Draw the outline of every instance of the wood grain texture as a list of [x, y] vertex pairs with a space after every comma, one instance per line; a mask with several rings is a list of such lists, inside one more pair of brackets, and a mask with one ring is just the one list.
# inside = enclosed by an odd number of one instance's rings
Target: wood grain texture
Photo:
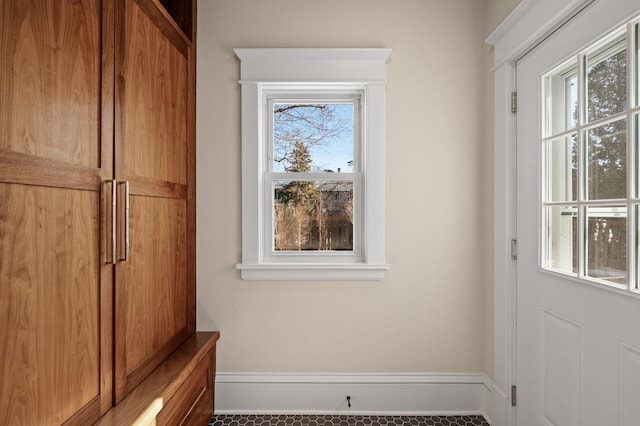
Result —
[[119, 92], [121, 98], [119, 103], [123, 108], [119, 111], [121, 115], [123, 156], [118, 159], [119, 180], [127, 180], [131, 177], [138, 176], [182, 184], [186, 184], [187, 106], [187, 98], [188, 60], [155, 24], [136, 2], [130, 0], [125, 2], [124, 30], [123, 34], [124, 42], [120, 65], [121, 78]]
[[55, 0], [0, 1], [0, 91], [2, 98], [0, 105], [0, 148], [11, 151], [88, 167], [99, 167], [99, 137], [101, 74], [101, 0], [82, 0], [62, 2]]
[[[187, 209], [188, 218], [187, 222], [188, 226], [187, 230], [188, 252], [187, 259], [188, 263], [187, 267], [188, 281], [194, 284], [188, 288], [187, 303], [188, 312], [196, 313], [196, 195], [196, 164], [197, 160], [196, 155], [196, 64], [197, 40], [196, 36], [197, 28], [197, 1], [191, 1], [191, 9], [192, 47], [189, 53], [188, 97], [187, 106], [187, 115], [188, 119], [187, 134], [187, 168], [188, 196], [187, 200], [188, 204]], [[196, 315], [191, 315], [189, 319], [189, 329], [196, 330]]]
[[188, 115], [195, 112], [195, 75], [195, 64], [191, 64], [191, 43], [177, 32], [175, 23], [170, 21], [166, 12], [157, 0], [116, 0], [116, 26], [124, 29], [116, 33], [115, 140], [116, 165], [115, 172], [117, 181], [129, 181], [131, 192], [131, 259], [116, 266], [115, 401], [119, 401], [195, 330], [195, 263], [189, 259], [195, 247], [193, 228], [195, 221], [195, 174], [187, 169], [192, 157], [195, 165], [195, 120]]
[[[158, 351], [163, 351], [165, 356], [185, 339], [190, 332], [187, 328], [187, 291], [186, 254], [186, 201], [154, 197], [130, 196], [130, 261], [119, 262], [116, 268], [116, 367], [121, 375], [117, 377], [121, 396], [145, 377], [135, 373], [138, 367], [150, 372], [161, 360], [155, 356]], [[148, 365], [147, 360], [154, 358], [155, 365]], [[169, 343], [174, 347], [166, 348]]]
[[113, 82], [114, 78], [113, 43], [113, 0], [77, 0], [66, 2], [51, 0], [25, 0], [0, 2], [0, 174], [0, 424], [23, 425], [85, 425], [93, 422], [110, 407], [112, 399], [112, 290], [113, 268], [101, 261], [101, 181], [113, 177]]
[[164, 181], [140, 177], [131, 177], [130, 179], [126, 179], [131, 182], [131, 194], [136, 195], [167, 198], [187, 199], [188, 193], [188, 189], [187, 185]]
[[0, 181], [16, 183], [98, 191], [103, 174], [101, 169], [67, 164], [59, 161], [6, 150], [0, 149]]
[[127, 370], [130, 371], [141, 363], [186, 326], [186, 202], [178, 200], [133, 196], [130, 201], [131, 231], [130, 235], [131, 247], [131, 260], [118, 265], [118, 278], [122, 278], [124, 282], [117, 281], [118, 290], [123, 290], [127, 293], [126, 312], [116, 312], [126, 316], [127, 326]]
[[87, 405], [99, 402], [100, 386], [99, 370], [100, 360], [99, 320], [100, 316], [100, 282], [98, 198], [97, 192], [79, 191], [0, 183], [0, 308], [0, 424], [15, 425], [41, 425], [60, 424]]
[[[196, 332], [188, 339], [162, 363], [121, 402], [104, 415], [96, 426], [147, 425], [156, 425], [157, 417], [172, 399], [176, 396], [185, 405], [193, 403], [187, 398], [181, 398], [183, 385], [187, 384], [185, 390], [190, 389], [192, 381], [199, 382], [202, 374], [197, 373], [198, 367], [207, 366], [210, 374], [215, 370], [215, 363], [216, 343], [220, 336], [218, 332]], [[200, 414], [204, 408], [212, 412], [214, 402], [212, 397], [205, 403], [201, 402], [197, 409]], [[209, 388], [213, 389], [213, 384], [210, 380]], [[175, 409], [170, 407], [170, 412]], [[206, 421], [199, 424], [205, 425]]]
[[[205, 361], [199, 364], [184, 384], [180, 387], [176, 393], [166, 404], [157, 417], [157, 423], [160, 425], [182, 425], [188, 422], [189, 418], [194, 419], [198, 417], [202, 417], [199, 408], [211, 406], [211, 390], [208, 378], [210, 367], [210, 363]], [[208, 418], [198, 424], [202, 425], [208, 423], [212, 416], [212, 410], [208, 409]], [[208, 404], [201, 404], [203, 399], [208, 400]], [[211, 358], [210, 352], [206, 358]]]

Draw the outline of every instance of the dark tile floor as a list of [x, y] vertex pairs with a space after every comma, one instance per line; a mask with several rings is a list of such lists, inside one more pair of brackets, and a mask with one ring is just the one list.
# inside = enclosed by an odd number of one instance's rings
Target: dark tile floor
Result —
[[424, 426], [490, 426], [481, 415], [461, 416], [358, 416], [304, 415], [215, 415], [209, 426], [334, 426], [407, 426], [411, 425]]

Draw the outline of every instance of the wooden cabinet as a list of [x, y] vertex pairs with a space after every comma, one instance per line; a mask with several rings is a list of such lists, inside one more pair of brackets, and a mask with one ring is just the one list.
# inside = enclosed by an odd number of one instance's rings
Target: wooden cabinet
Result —
[[0, 205], [0, 424], [24, 425], [91, 424], [132, 391], [195, 332], [195, 2], [174, 0], [76, 0], [70, 3], [53, 0], [0, 0]]

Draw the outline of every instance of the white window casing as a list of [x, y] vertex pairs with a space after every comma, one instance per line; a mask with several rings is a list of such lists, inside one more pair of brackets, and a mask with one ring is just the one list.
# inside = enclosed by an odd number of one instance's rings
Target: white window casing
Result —
[[[385, 116], [386, 64], [391, 54], [391, 49], [234, 49], [235, 54], [241, 60], [242, 144], [242, 260], [237, 266], [244, 280], [346, 280], [382, 280], [389, 266], [385, 261], [385, 172]], [[311, 99], [351, 99], [360, 103], [358, 108], [356, 154], [360, 162], [358, 169], [353, 173], [335, 174], [318, 178], [352, 180], [356, 189], [354, 199], [354, 251], [349, 253], [329, 252], [306, 252], [299, 255], [274, 253], [271, 247], [270, 237], [272, 222], [271, 201], [269, 197], [274, 173], [268, 168], [269, 140], [269, 119], [266, 106], [270, 99], [279, 97], [305, 97]]]

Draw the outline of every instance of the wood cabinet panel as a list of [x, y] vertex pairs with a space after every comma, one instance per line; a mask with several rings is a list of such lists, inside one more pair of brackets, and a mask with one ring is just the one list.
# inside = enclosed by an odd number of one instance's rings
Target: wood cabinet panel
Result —
[[189, 201], [194, 191], [195, 179], [193, 173], [187, 170], [188, 155], [193, 155], [194, 133], [188, 127], [194, 124], [189, 117], [194, 102], [193, 69], [190, 42], [178, 31], [175, 23], [169, 20], [165, 10], [154, 0], [117, 0], [116, 5], [116, 26], [123, 29], [116, 33], [115, 138], [115, 174], [118, 181], [129, 181], [131, 186], [130, 211], [130, 260], [116, 265], [116, 392], [115, 401], [119, 401], [192, 333], [195, 325], [195, 268], [189, 256], [193, 255], [194, 237], [190, 232], [194, 218], [193, 202]]
[[100, 396], [100, 283], [101, 265], [99, 259], [99, 194], [95, 192], [0, 183], [0, 307], [0, 424], [15, 425], [48, 425], [61, 423]]
[[113, 0], [77, 0], [69, 3], [52, 0], [26, 0], [22, 1], [0, 1], [0, 211], [0, 424], [23, 425], [90, 424], [108, 409], [112, 401], [112, 295], [113, 267], [103, 261], [101, 253], [106, 222], [101, 214], [104, 201], [100, 182], [113, 177], [113, 121], [114, 39]]
[[0, 149], [7, 150], [89, 167], [99, 167], [99, 150], [101, 98], [101, 26], [102, 0], [80, 0], [72, 2], [61, 2], [57, 0], [0, 1], [0, 91], [2, 98], [0, 105]]
[[124, 29], [123, 33], [124, 45], [120, 59], [121, 75], [118, 91], [121, 97], [121, 122], [123, 154], [121, 159], [119, 172], [123, 180], [138, 176], [182, 184], [186, 183], [186, 161], [187, 145], [188, 59], [186, 55], [186, 45], [179, 39], [169, 37], [136, 2], [129, 0], [124, 3]]
[[188, 284], [186, 266], [186, 225], [186, 200], [132, 195], [130, 199], [130, 257], [128, 261], [118, 263], [116, 277], [116, 348], [118, 365], [125, 390], [131, 389], [145, 375], [135, 374], [138, 368], [151, 369], [155, 366], [146, 364], [158, 351], [166, 351], [168, 345], [175, 347], [184, 339], [175, 340], [176, 336], [187, 336], [188, 315], [187, 306]]

